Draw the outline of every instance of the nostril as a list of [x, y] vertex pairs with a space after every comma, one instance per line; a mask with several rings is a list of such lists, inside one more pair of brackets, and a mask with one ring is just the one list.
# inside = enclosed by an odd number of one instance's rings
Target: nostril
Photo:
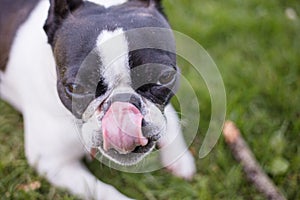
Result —
[[142, 104], [141, 103], [141, 99], [138, 97], [134, 95], [131, 95], [130, 98], [129, 102], [133, 104], [134, 106], [140, 110], [141, 110]]
[[115, 94], [111, 99], [112, 102], [116, 102], [116, 101], [120, 102], [124, 102], [131, 103], [133, 105], [140, 111], [142, 110], [142, 99], [135, 94], [129, 93], [117, 93], [119, 94]]
[[106, 92], [108, 88], [107, 83], [106, 85], [103, 79], [100, 79], [97, 85], [95, 95], [96, 98], [102, 95]]
[[146, 127], [149, 123], [145, 121], [144, 117], [142, 120], [142, 127]]

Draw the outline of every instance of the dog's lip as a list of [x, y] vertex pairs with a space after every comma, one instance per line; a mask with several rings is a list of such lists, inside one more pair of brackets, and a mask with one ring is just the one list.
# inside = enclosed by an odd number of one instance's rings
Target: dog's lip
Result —
[[[132, 151], [125, 154], [121, 153], [114, 149], [110, 149], [106, 151], [103, 148], [103, 141], [101, 141], [101, 145], [96, 148], [99, 151], [105, 156], [108, 157], [113, 156], [110, 154], [116, 154], [121, 157], [126, 157], [134, 154], [135, 155], [140, 154], [140, 156], [144, 156], [144, 154], [149, 153], [154, 147], [156, 143], [155, 141], [151, 140], [150, 139], [146, 146], [138, 146]], [[93, 152], [93, 155], [96, 155], [97, 153], [96, 151], [95, 153], [95, 148], [93, 148], [92, 147], [91, 152]]]
[[142, 151], [139, 149], [135, 150], [137, 151], [126, 153], [128, 154], [118, 154], [120, 153], [113, 149], [111, 149], [106, 152], [100, 147], [96, 148], [96, 152], [93, 156], [93, 158], [99, 159], [100, 161], [104, 161], [104, 162], [108, 161], [109, 166], [113, 166], [114, 164], [125, 167], [133, 166], [137, 164], [151, 152], [155, 147], [155, 143], [152, 144], [152, 146], [149, 142], [149, 147], [147, 147], [147, 150]]
[[138, 146], [130, 153], [147, 153], [155, 144], [155, 143], [152, 139], [151, 141], [148, 137], [148, 141], [147, 145], [143, 146]]

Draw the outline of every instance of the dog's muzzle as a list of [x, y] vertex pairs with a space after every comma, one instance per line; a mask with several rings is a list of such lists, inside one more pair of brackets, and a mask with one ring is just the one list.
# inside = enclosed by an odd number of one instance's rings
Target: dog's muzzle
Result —
[[122, 154], [126, 154], [131, 152], [137, 148], [135, 147], [142, 147], [148, 145], [148, 139], [143, 135], [142, 130], [143, 119], [144, 117], [141, 112], [142, 108], [142, 99], [138, 96], [134, 94], [130, 93], [119, 93], [113, 95], [108, 101], [103, 108], [104, 113], [105, 113], [102, 119], [102, 127], [103, 149], [106, 151], [113, 149]]

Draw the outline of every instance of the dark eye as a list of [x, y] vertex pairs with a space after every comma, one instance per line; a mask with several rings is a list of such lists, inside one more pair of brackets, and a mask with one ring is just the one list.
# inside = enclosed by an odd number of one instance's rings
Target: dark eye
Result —
[[176, 73], [176, 71], [174, 70], [169, 70], [171, 71], [167, 71], [162, 74], [159, 78], [159, 80], [158, 80], [160, 84], [164, 85], [169, 83], [173, 81], [175, 77]]
[[66, 86], [66, 92], [70, 95], [80, 95], [85, 93], [85, 91], [84, 87], [79, 84], [73, 83], [68, 83]]

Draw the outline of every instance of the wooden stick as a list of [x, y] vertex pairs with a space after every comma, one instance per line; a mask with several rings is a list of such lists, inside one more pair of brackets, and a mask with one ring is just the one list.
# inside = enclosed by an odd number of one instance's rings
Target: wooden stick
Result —
[[233, 122], [227, 121], [224, 125], [223, 129], [223, 133], [226, 142], [229, 146], [234, 157], [241, 165], [247, 177], [255, 186], [267, 199], [272, 200], [284, 200], [286, 199], [279, 191], [272, 181], [264, 172], [246, 143], [240, 133], [240, 132]]

